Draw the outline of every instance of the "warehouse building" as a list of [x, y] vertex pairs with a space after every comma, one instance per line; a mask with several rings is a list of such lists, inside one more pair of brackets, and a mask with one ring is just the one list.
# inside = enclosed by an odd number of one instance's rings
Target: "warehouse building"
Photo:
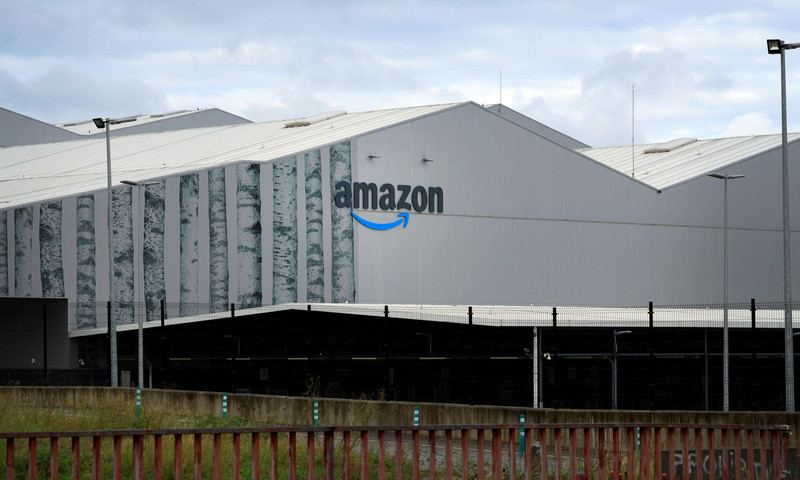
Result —
[[[730, 302], [778, 301], [783, 298], [781, 138], [777, 135], [701, 140], [686, 138], [655, 144], [594, 149], [503, 106], [467, 102], [356, 113], [336, 112], [278, 122], [253, 123], [219, 111], [191, 124], [192, 111], [168, 119], [147, 117], [148, 129], [132, 130], [136, 122], [111, 126], [112, 232], [109, 236], [106, 141], [91, 123], [68, 126], [78, 139], [53, 138], [53, 132], [28, 144], [0, 148], [0, 297], [68, 298], [70, 338], [89, 338], [108, 329], [107, 300], [112, 299], [111, 315], [123, 332], [141, 316], [154, 329], [182, 319], [213, 319], [269, 312], [301, 311], [304, 305], [335, 307], [344, 315], [359, 316], [359, 306], [418, 305], [435, 317], [443, 306], [459, 306], [466, 325], [467, 305], [505, 315], [510, 307], [529, 307], [526, 342], [537, 311], [555, 306], [640, 307], [644, 305], [696, 305], [722, 302], [724, 182], [707, 174], [744, 175], [727, 185], [729, 263], [728, 280]], [[792, 169], [800, 156], [796, 134], [788, 136]], [[598, 309], [591, 322], [598, 328], [617, 326]], [[791, 192], [800, 192], [797, 175], [791, 175]], [[791, 224], [798, 225], [798, 209], [793, 209]], [[798, 258], [796, 241], [791, 258]]]

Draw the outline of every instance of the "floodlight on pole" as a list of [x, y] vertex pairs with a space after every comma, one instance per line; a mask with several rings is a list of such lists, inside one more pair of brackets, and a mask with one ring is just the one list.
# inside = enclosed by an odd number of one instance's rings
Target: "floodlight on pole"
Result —
[[[105, 130], [107, 167], [107, 188], [108, 204], [107, 208], [108, 218], [108, 238], [109, 260], [109, 304], [113, 306], [114, 266], [113, 237], [112, 171], [111, 166], [110, 131], [110, 125], [135, 121], [135, 117], [120, 118], [122, 119], [98, 118], [93, 118], [93, 122], [97, 128]], [[111, 386], [115, 387], [119, 386], [118, 377], [116, 325], [116, 321], [110, 311], [108, 320], [108, 324], [110, 347], [110, 372]]]
[[729, 337], [728, 292], [728, 215], [727, 186], [728, 180], [743, 178], [745, 175], [732, 175], [715, 173], [711, 173], [706, 176], [724, 180], [724, 197], [723, 250], [723, 263], [724, 267], [723, 274], [723, 377], [723, 411], [729, 411]]
[[767, 49], [769, 54], [780, 54], [781, 82], [781, 108], [782, 130], [782, 176], [783, 198], [783, 222], [784, 298], [785, 340], [786, 411], [792, 413], [795, 409], [794, 386], [793, 338], [792, 333], [792, 310], [791, 277], [790, 246], [789, 190], [788, 148], [785, 56], [785, 50], [799, 48], [800, 43], [788, 44], [779, 39], [767, 39]]

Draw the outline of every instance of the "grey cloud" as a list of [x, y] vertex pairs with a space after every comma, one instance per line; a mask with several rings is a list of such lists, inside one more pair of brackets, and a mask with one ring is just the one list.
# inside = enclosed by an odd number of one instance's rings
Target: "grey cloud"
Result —
[[[686, 119], [690, 116], [693, 123], [706, 121], [700, 116], [720, 114], [719, 107], [711, 108], [707, 103], [734, 85], [730, 75], [719, 66], [709, 63], [690, 62], [683, 54], [670, 49], [637, 53], [630, 50], [619, 51], [605, 58], [595, 71], [583, 79], [581, 97], [577, 103], [577, 108], [584, 113], [582, 130], [589, 131], [592, 138], [584, 140], [595, 145], [626, 144], [631, 140], [631, 120], [635, 117], [637, 142], [668, 140], [673, 133], [685, 128]], [[697, 132], [698, 137], [708, 132]]]
[[306, 117], [332, 110], [347, 109], [341, 105], [332, 104], [307, 91], [288, 88], [277, 90], [273, 98], [263, 100], [259, 99], [254, 100], [252, 105], [239, 114], [246, 118], [256, 121], [267, 121]]
[[168, 107], [163, 95], [139, 81], [122, 78], [109, 78], [93, 77], [67, 67], [57, 67], [30, 81], [22, 81], [5, 71], [0, 71], [0, 102], [4, 107], [41, 120], [54, 123], [84, 120], [97, 116], [119, 116], [132, 114], [160, 112], [166, 111]]

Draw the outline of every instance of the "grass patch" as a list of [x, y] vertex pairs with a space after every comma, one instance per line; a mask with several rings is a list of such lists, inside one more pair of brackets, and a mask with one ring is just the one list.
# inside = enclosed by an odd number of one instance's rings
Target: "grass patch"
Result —
[[[251, 478], [254, 463], [258, 464], [258, 478], [271, 478], [274, 468], [280, 480], [291, 478], [293, 472], [297, 478], [308, 478], [307, 437], [305, 433], [293, 434], [295, 458], [290, 457], [290, 434], [246, 433], [239, 435], [239, 456], [235, 455], [234, 435], [227, 433], [218, 437], [212, 434], [181, 436], [178, 445], [174, 435], [161, 436], [161, 479], [172, 480], [176, 478], [176, 457], [180, 476], [184, 479], [195, 478], [195, 456], [198, 450], [203, 479], [213, 478], [215, 459], [218, 454], [220, 475], [224, 479], [235, 478], [235, 457], [240, 459], [238, 470], [239, 478]], [[252, 421], [236, 416], [222, 418], [220, 414], [198, 414], [167, 409], [144, 409], [138, 417], [135, 406], [107, 401], [90, 407], [82, 406], [71, 408], [47, 408], [16, 402], [0, 403], [0, 432], [20, 432], [134, 430], [205, 429], [261, 427], [275, 424], [268, 419]], [[384, 465], [380, 464], [376, 446], [377, 438], [371, 434], [367, 462], [368, 478], [378, 480], [381, 469], [387, 478], [395, 478], [396, 462], [401, 461], [402, 478], [411, 478], [412, 468], [410, 445], [404, 445], [402, 459], [394, 458], [394, 446], [387, 441]], [[58, 439], [56, 446], [58, 461], [57, 478], [69, 479], [73, 468], [73, 438]], [[80, 437], [77, 464], [81, 478], [90, 478], [94, 468], [93, 437]], [[35, 441], [36, 479], [50, 479], [50, 439], [45, 438]], [[14, 478], [20, 480], [29, 478], [28, 463], [29, 445], [27, 440], [21, 438], [14, 443]], [[100, 446], [100, 470], [102, 480], [113, 478], [115, 445], [112, 437], [103, 437]], [[118, 439], [121, 455], [121, 478], [133, 478], [133, 437], [123, 436]], [[144, 479], [155, 479], [155, 436], [147, 435], [144, 439]], [[350, 452], [350, 478], [360, 478], [361, 460], [361, 439], [355, 432], [351, 437]], [[314, 457], [312, 465], [314, 478], [324, 478], [323, 434], [316, 434], [314, 438]], [[344, 449], [341, 437], [337, 434], [334, 446], [334, 478], [343, 478]], [[350, 413], [361, 420], [370, 418], [375, 414], [368, 408]], [[438, 478], [445, 478], [443, 461], [440, 457], [436, 466]], [[277, 464], [272, 464], [272, 438], [277, 440]], [[469, 479], [477, 478], [478, 466], [471, 462], [469, 466]], [[252, 454], [253, 442], [258, 439], [258, 462], [253, 462]], [[454, 458], [453, 467], [454, 477], [460, 477], [461, 464]], [[6, 472], [6, 455], [0, 455], [0, 472]], [[429, 478], [429, 471], [421, 465], [420, 478]], [[5, 451], [5, 442], [0, 439], [0, 450]], [[427, 459], [428, 453], [423, 447], [422, 458]], [[490, 470], [488, 464], [484, 470], [489, 478]], [[218, 441], [220, 446], [218, 453], [214, 449]], [[524, 478], [522, 472], [518, 470], [518, 478]]]

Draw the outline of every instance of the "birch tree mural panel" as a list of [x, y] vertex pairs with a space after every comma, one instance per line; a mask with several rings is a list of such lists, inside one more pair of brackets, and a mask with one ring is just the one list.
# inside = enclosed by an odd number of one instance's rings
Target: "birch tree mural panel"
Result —
[[297, 252], [298, 244], [297, 221], [297, 175], [296, 156], [273, 164], [273, 300], [273, 304], [297, 302]]
[[228, 284], [229, 280], [227, 227], [227, 208], [225, 182], [225, 169], [222, 167], [209, 170], [208, 175], [209, 203], [209, 240], [210, 246], [209, 251], [210, 255], [209, 280], [209, 300], [211, 312], [226, 311], [229, 298]]
[[144, 242], [142, 251], [144, 274], [144, 291], [147, 315], [147, 321], [153, 321], [161, 319], [160, 302], [166, 298], [165, 284], [164, 251], [165, 199], [166, 189], [165, 180], [157, 184], [145, 186], [145, 199], [143, 224], [144, 232]]
[[134, 273], [132, 195], [132, 187], [112, 189], [113, 230], [112, 234], [114, 265], [113, 297], [114, 305], [112, 314], [116, 324], [134, 323]]
[[306, 228], [306, 255], [307, 283], [308, 287], [307, 294], [307, 302], [318, 303], [324, 302], [323, 214], [321, 156], [320, 149], [305, 155]]
[[199, 199], [199, 174], [194, 174], [181, 176], [180, 181], [180, 310], [180, 316], [189, 316], [197, 314], [199, 285], [198, 270], [198, 221]]
[[15, 263], [15, 296], [24, 297], [32, 296], [33, 292], [32, 278], [33, 262], [33, 207], [27, 207], [19, 208], [14, 211]]
[[9, 296], [9, 279], [8, 275], [9, 271], [8, 256], [8, 232], [7, 221], [8, 215], [6, 211], [1, 211], [0, 214], [0, 296]]
[[261, 217], [260, 182], [260, 164], [238, 164], [237, 169], [237, 223], [238, 305], [242, 308], [262, 306], [262, 277], [261, 270], [262, 262], [261, 239], [262, 232]]
[[40, 273], [42, 286], [42, 297], [65, 297], [63, 272], [62, 239], [62, 206], [60, 201], [45, 203], [40, 205], [39, 228]]
[[336, 191], [334, 186], [339, 182], [351, 183], [351, 146], [349, 140], [330, 146], [331, 193], [330, 200], [332, 208], [331, 216], [332, 226], [332, 299], [334, 303], [342, 303], [355, 300], [354, 253], [353, 221], [349, 210], [342, 208], [337, 208], [334, 201]]
[[76, 283], [77, 287], [77, 297], [76, 318], [78, 329], [85, 328], [93, 328], [97, 327], [96, 294], [96, 260], [95, 203], [93, 194], [78, 197], [76, 211], [77, 222], [76, 233], [77, 261]]

